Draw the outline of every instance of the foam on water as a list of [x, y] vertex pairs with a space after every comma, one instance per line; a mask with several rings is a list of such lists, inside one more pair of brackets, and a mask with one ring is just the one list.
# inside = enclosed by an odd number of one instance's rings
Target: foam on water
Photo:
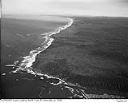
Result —
[[[67, 83], [63, 80], [57, 77], [51, 76], [50, 76], [47, 74], [40, 73], [32, 70], [33, 69], [32, 66], [33, 64], [36, 60], [36, 56], [40, 53], [47, 49], [52, 43], [54, 40], [54, 39], [49, 36], [51, 36], [55, 34], [59, 33], [63, 30], [67, 29], [69, 27], [73, 24], [73, 19], [69, 18], [67, 18], [68, 20], [68, 24], [64, 26], [60, 27], [59, 27], [52, 32], [45, 33], [43, 34], [39, 34], [43, 36], [44, 39], [45, 37], [45, 41], [41, 44], [42, 45], [34, 50], [30, 51], [29, 55], [24, 57], [23, 58], [23, 59], [19, 65], [17, 65], [17, 61], [13, 63], [15, 64], [11, 65], [5, 65], [8, 66], [16, 66], [16, 70], [12, 71], [13, 73], [17, 73], [19, 71], [26, 71], [26, 72], [31, 74], [40, 76], [41, 78], [39, 79], [44, 79], [43, 76], [48, 79], [56, 79], [60, 81], [56, 83], [52, 82], [48, 82], [52, 85], [63, 85], [66, 89], [67, 87], [70, 92], [75, 94], [76, 96], [77, 94], [73, 92], [75, 90], [71, 87], [70, 86], [70, 82], [69, 84]], [[78, 86], [74, 84], [72, 84], [75, 86]]]
[[[73, 24], [73, 19], [69, 18], [67, 18], [68, 20], [68, 24], [64, 26], [60, 27], [59, 26], [56, 30], [55, 28], [55, 31], [42, 34], [39, 34], [43, 36], [44, 39], [45, 37], [45, 41], [41, 44], [41, 47], [39, 47], [34, 50], [30, 51], [29, 55], [24, 57], [23, 58], [23, 59], [19, 65], [17, 67], [15, 71], [12, 72], [14, 73], [20, 70], [24, 70], [32, 68], [33, 63], [36, 61], [36, 56], [45, 50], [51, 45], [54, 40], [54, 39], [49, 36], [51, 36], [55, 34], [59, 33], [63, 30], [64, 30], [69, 27]], [[14, 64], [15, 66], [15, 63]]]
[[[13, 65], [5, 65], [8, 66], [12, 66], [17, 68], [13, 71], [11, 72], [13, 73], [17, 73], [19, 71], [26, 71], [28, 73], [32, 74], [36, 76], [36, 75], [40, 76], [40, 79], [44, 79], [43, 77], [47, 78], [48, 79], [56, 79], [60, 82], [55, 83], [53, 82], [49, 82], [50, 84], [54, 86], [57, 85], [61, 87], [66, 88], [71, 92], [73, 96], [69, 97], [70, 98], [78, 97], [81, 98], [88, 98], [88, 96], [85, 92], [86, 88], [83, 87], [77, 84], [69, 83], [67, 83], [67, 82], [63, 80], [58, 77], [47, 75], [49, 74], [45, 74], [35, 71], [34, 72], [32, 66], [33, 64], [36, 60], [37, 55], [44, 51], [45, 50], [51, 45], [54, 40], [55, 39], [50, 37], [53, 35], [59, 33], [64, 30], [71, 26], [73, 23], [73, 19], [71, 18], [67, 18], [68, 20], [68, 24], [64, 26], [60, 27], [59, 27], [52, 32], [49, 32], [41, 34], [39, 35], [42, 35], [45, 40], [41, 45], [41, 46], [37, 48], [34, 50], [30, 51], [28, 56], [23, 57], [23, 60], [21, 62], [17, 61], [15, 61]], [[5, 75], [4, 73], [3, 75]]]

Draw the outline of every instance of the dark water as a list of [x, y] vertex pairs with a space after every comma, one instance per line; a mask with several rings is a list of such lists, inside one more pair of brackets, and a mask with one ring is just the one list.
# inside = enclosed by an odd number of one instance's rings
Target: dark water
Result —
[[[27, 83], [29, 79], [30, 81], [31, 83], [32, 78], [28, 79], [29, 75], [31, 76], [29, 77], [34, 77], [35, 80], [37, 78], [32, 75], [27, 73], [28, 72], [23, 73], [24, 78], [22, 77], [22, 73], [14, 74], [10, 73], [17, 68], [12, 65], [15, 64], [18, 60], [19, 62], [23, 60], [23, 57], [29, 55], [29, 52], [34, 49], [38, 47], [40, 47], [41, 43], [43, 43], [45, 40], [41, 34], [53, 31], [57, 28], [61, 26], [66, 25], [67, 21], [66, 21], [62, 19], [61, 21], [59, 20], [53, 20], [57, 18], [56, 17], [52, 17], [52, 20], [50, 17], [50, 21], [48, 20], [33, 19], [17, 18], [2, 18], [1, 25], [1, 37], [2, 39], [1, 44], [2, 48], [1, 55], [1, 66], [2, 84], [2, 92], [1, 96], [4, 98], [29, 98], [29, 96], [25, 95], [27, 96], [22, 95], [25, 93], [26, 95], [27, 91], [25, 90], [31, 90], [31, 84]], [[31, 95], [33, 96], [30, 98], [39, 98], [40, 88], [39, 89], [39, 93], [37, 90], [38, 96], [37, 94]], [[22, 81], [25, 85], [25, 87], [23, 86], [22, 85]], [[17, 85], [17, 80], [20, 81]], [[32, 82], [32, 84], [36, 81]], [[29, 95], [32, 93], [28, 93]], [[26, 78], [25, 80], [23, 79]], [[39, 81], [40, 83], [40, 78]], [[30, 84], [30, 89], [29, 87]], [[40, 87], [42, 88], [41, 85]], [[20, 94], [19, 92], [20, 90]], [[34, 96], [36, 95], [36, 97]], [[18, 66], [18, 63], [17, 64]]]
[[[44, 51], [37, 55], [36, 60], [32, 67], [34, 73], [30, 71], [19, 71], [15, 73], [10, 72], [18, 67], [5, 66], [5, 65], [12, 64], [17, 60], [22, 61], [24, 56], [28, 55], [30, 51], [40, 46], [40, 45], [44, 39], [40, 34], [51, 31], [59, 26], [66, 25], [67, 22], [58, 21], [52, 22], [36, 20], [10, 19], [8, 18], [2, 19], [2, 52], [1, 61], [2, 67], [1, 71], [2, 75], [2, 89], [1, 93], [2, 98], [127, 98], [128, 96], [127, 92], [128, 78], [128, 70], [127, 72], [128, 64], [128, 39], [127, 30], [128, 32], [127, 18], [109, 18], [99, 17], [85, 18], [75, 17], [72, 26], [65, 30], [57, 34], [53, 35], [54, 41], [50, 47]], [[38, 72], [38, 75], [35, 73]], [[28, 69], [31, 70], [31, 68]]]
[[[59, 31], [68, 28], [67, 21], [64, 20], [63, 22], [59, 20], [51, 21], [32, 20], [17, 18], [19, 19], [7, 18], [3, 18], [2, 21], [2, 71], [2, 83], [1, 88], [2, 86], [1, 97], [4, 98], [68, 98], [73, 98], [74, 94], [74, 90], [72, 90], [73, 85], [71, 83], [71, 87], [69, 87], [67, 83], [59, 78], [50, 76], [46, 74], [41, 73], [35, 74], [37, 71], [36, 69], [34, 72], [30, 72], [31, 66], [28, 67], [27, 64], [31, 63], [35, 57], [33, 58], [34, 55], [39, 53], [43, 51], [49, 45], [50, 46], [53, 39], [46, 35], [50, 35], [45, 33], [46, 37], [43, 37], [44, 33], [50, 32], [51, 36], [52, 32], [55, 34], [61, 32]], [[78, 93], [75, 93], [75, 97], [80, 97], [82, 96], [76, 95], [80, 92], [78, 90]], [[15, 69], [17, 71], [14, 73]], [[55, 29], [58, 28], [58, 30]], [[79, 94], [82, 95], [84, 94]]]
[[[16, 60], [21, 56], [26, 56], [29, 52], [35, 48], [39, 47], [40, 45], [44, 40], [40, 34], [42, 34], [46, 32], [52, 31], [56, 28], [60, 26], [65, 24], [66, 22], [52, 22], [48, 21], [34, 20], [32, 20], [16, 19], [10, 18], [2, 18], [1, 25], [1, 32], [2, 54], [2, 62], [5, 62], [7, 64], [11, 64], [14, 62], [11, 62]], [[7, 63], [9, 59], [10, 63]]]

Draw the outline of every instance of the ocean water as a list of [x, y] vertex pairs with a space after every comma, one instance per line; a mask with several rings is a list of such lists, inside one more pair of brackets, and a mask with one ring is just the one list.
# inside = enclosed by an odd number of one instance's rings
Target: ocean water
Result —
[[[35, 48], [39, 47], [45, 40], [44, 36], [41, 35], [41, 34], [53, 31], [58, 27], [64, 25], [65, 25], [66, 21], [52, 21], [52, 22], [48, 20], [49, 21], [43, 20], [34, 19], [36, 20], [29, 19], [28, 21], [24, 16], [24, 19], [12, 18], [2, 18], [1, 25], [1, 32], [2, 54], [2, 62], [6, 62], [5, 65], [10, 64], [12, 64], [12, 61], [14, 61], [20, 57], [27, 55], [29, 52]], [[10, 62], [11, 63], [7, 63], [8, 59]]]
[[[61, 18], [63, 19], [56, 17], [50, 17], [42, 19], [40, 16], [40, 18], [27, 17], [8, 17], [2, 18], [2, 59], [1, 57], [2, 63], [2, 70], [1, 68], [3, 78], [2, 79], [3, 83], [2, 84], [3, 91], [2, 92], [2, 97], [7, 98], [13, 98], [11, 97], [17, 98], [18, 93], [12, 95], [12, 92], [8, 91], [4, 91], [9, 88], [6, 83], [4, 83], [6, 79], [5, 78], [9, 79], [8, 75], [11, 75], [11, 78], [15, 79], [15, 81], [19, 81], [20, 83], [20, 80], [12, 76], [17, 75], [19, 72], [22, 76], [22, 72], [28, 73], [25, 75], [29, 75], [31, 74], [36, 76], [40, 76], [40, 79], [49, 82], [50, 85], [54, 86], [58, 86], [62, 89], [68, 89], [65, 91], [68, 91], [70, 95], [68, 98], [78, 97], [82, 98], [86, 98], [83, 91], [79, 89], [74, 89], [71, 87], [78, 86], [71, 83], [70, 84], [70, 85], [60, 78], [45, 74], [35, 70], [33, 71], [32, 65], [36, 60], [36, 56], [47, 49], [52, 43], [55, 40], [51, 36], [61, 32], [69, 27], [73, 24], [73, 19], [69, 18]], [[41, 95], [42, 90], [40, 90], [39, 94], [35, 97], [38, 98], [44, 98]], [[18, 92], [16, 88], [12, 91], [14, 92]], [[25, 97], [19, 96], [18, 97], [19, 98], [26, 98]], [[20, 87], [23, 89], [22, 84]], [[27, 78], [27, 80], [32, 80], [28, 78]], [[59, 93], [58, 95], [57, 99], [59, 97]], [[4, 84], [6, 84], [5, 88]]]
[[[100, 18], [76, 18], [48, 16], [20, 17], [15, 17], [9, 16], [2, 19], [2, 33], [1, 38], [2, 50], [1, 60], [2, 90], [2, 98], [123, 98], [125, 97], [116, 95], [117, 91], [113, 93], [113, 91], [116, 87], [121, 88], [122, 81], [127, 83], [126, 78], [125, 80], [121, 79], [120, 80], [114, 79], [115, 77], [108, 78], [105, 74], [107, 71], [111, 77], [111, 72], [115, 71], [116, 76], [119, 72], [113, 69], [116, 64], [115, 58], [112, 56], [113, 60], [94, 54], [102, 50], [110, 52], [111, 48], [116, 50], [120, 49], [120, 42], [116, 42], [113, 38], [117, 38], [116, 41], [117, 41], [120, 36], [113, 34], [109, 35], [104, 31], [111, 28], [118, 28], [118, 25], [115, 27], [115, 21], [118, 21], [120, 26], [124, 23], [125, 19], [114, 19]], [[120, 67], [125, 69], [126, 64], [121, 64]], [[115, 82], [112, 82], [116, 80], [120, 82], [116, 84]], [[108, 85], [108, 81], [111, 81], [110, 85]], [[107, 22], [110, 26], [108, 29]], [[121, 30], [125, 29], [125, 25]], [[126, 62], [119, 58], [118, 58], [121, 61]], [[112, 88], [109, 92], [109, 87]], [[99, 87], [103, 87], [100, 90]], [[124, 40], [125, 38], [122, 36]], [[111, 43], [109, 43], [111, 39]], [[104, 73], [102, 69], [104, 69]]]

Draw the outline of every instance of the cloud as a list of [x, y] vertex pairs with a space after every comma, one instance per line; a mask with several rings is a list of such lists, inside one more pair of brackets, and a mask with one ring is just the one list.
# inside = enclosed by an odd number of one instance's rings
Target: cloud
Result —
[[80, 16], [91, 15], [98, 16], [96, 15], [103, 16], [128, 16], [128, 12], [127, 14], [128, 8], [128, 0], [2, 0], [2, 10], [4, 14], [31, 14], [35, 15], [39, 14], [48, 15], [50, 14], [55, 15], [78, 15]]

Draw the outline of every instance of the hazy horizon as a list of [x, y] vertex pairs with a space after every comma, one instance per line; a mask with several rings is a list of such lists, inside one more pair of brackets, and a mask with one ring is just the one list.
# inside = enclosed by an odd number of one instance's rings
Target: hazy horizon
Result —
[[39, 1], [33, 0], [2, 0], [2, 15], [51, 15], [68, 16], [102, 16], [119, 17], [128, 17], [128, 1], [126, 0], [37, 0]]

